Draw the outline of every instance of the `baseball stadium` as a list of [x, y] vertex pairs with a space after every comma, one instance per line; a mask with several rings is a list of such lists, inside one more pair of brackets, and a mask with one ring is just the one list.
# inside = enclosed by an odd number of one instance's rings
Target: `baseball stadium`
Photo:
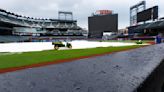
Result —
[[164, 50], [163, 46], [164, 38], [164, 17], [159, 18], [159, 6], [157, 5], [146, 8], [146, 1], [142, 1], [136, 4], [131, 5], [129, 14], [130, 18], [130, 25], [128, 25], [123, 29], [119, 29], [119, 13], [115, 13], [114, 10], [104, 9], [96, 10], [87, 17], [86, 16], [88, 29], [82, 27], [78, 24], [79, 20], [74, 19], [74, 13], [69, 11], [58, 11], [58, 18], [38, 18], [30, 16], [26, 16], [5, 10], [0, 8], [0, 80], [3, 80], [0, 84], [0, 92], [72, 92], [164, 92], [164, 75], [162, 67], [164, 66], [163, 62], [164, 58], [163, 54]]
[[[5, 57], [18, 55], [25, 55], [25, 58], [24, 56], [20, 56], [22, 59], [14, 57], [12, 60], [17, 64], [10, 64], [9, 66], [4, 64], [2, 67], [3, 68], [23, 66], [45, 62], [50, 61], [55, 61], [57, 57], [58, 58], [65, 59], [76, 58], [84, 56], [89, 56], [106, 53], [108, 52], [115, 51], [123, 50], [145, 46], [149, 45], [148, 41], [140, 42], [143, 44], [136, 44], [136, 41], [117, 41], [117, 36], [112, 37], [111, 40], [102, 40], [103, 32], [112, 32], [117, 33], [118, 29], [118, 14], [114, 14], [111, 10], [102, 10], [96, 11], [96, 13], [88, 18], [89, 28], [89, 32], [88, 32], [77, 25], [77, 20], [73, 20], [73, 13], [71, 12], [67, 12], [59, 11], [58, 14], [58, 19], [43, 19], [23, 16], [18, 14], [12, 13], [2, 9], [0, 11], [0, 43], [1, 41], [0, 48], [0, 57], [5, 59], [0, 59], [4, 62], [9, 60], [10, 62], [11, 58], [5, 58]], [[60, 56], [51, 57], [50, 58], [48, 53], [53, 53], [53, 50], [55, 54], [64, 52], [67, 53], [72, 53], [71, 56], [66, 57], [64, 54], [60, 54]], [[48, 57], [44, 56], [42, 60], [41, 57], [33, 55], [37, 52], [39, 56], [43, 53], [47, 53]], [[33, 59], [27, 60], [25, 53], [32, 55]], [[18, 64], [19, 60], [28, 61]], [[111, 51], [107, 51], [108, 47], [110, 47]], [[82, 50], [87, 50], [83, 53], [84, 52], [78, 52]], [[74, 54], [76, 53], [80, 54], [78, 55]], [[58, 50], [60, 51], [55, 51], [56, 50]], [[39, 58], [40, 60], [36, 59]]]

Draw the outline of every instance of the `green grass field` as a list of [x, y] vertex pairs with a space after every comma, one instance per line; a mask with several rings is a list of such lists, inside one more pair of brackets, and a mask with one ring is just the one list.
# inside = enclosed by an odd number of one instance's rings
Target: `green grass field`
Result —
[[[57, 51], [53, 50], [48, 51], [34, 52], [29, 52], [16, 54], [12, 54], [0, 55], [0, 69], [15, 67], [24, 66], [34, 64], [45, 62], [51, 62], [57, 60], [67, 59], [76, 58], [83, 56], [88, 56], [93, 55], [106, 53], [111, 52], [124, 50], [136, 48], [141, 47], [141, 46], [137, 45], [139, 46], [135, 45], [137, 46], [133, 46], [117, 47], [103, 47], [99, 48], [85, 49], [68, 50], [61, 50]], [[0, 54], [4, 54], [2, 53], [0, 53]]]

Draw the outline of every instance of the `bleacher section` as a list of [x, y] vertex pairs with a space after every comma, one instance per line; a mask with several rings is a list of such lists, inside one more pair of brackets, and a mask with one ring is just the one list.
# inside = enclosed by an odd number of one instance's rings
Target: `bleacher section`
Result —
[[[44, 35], [51, 33], [53, 33], [49, 35], [67, 35], [71, 34], [72, 35], [73, 33], [75, 37], [76, 33], [78, 35], [83, 34], [82, 28], [78, 26], [77, 25], [77, 21], [72, 19], [73, 20], [68, 20], [64, 19], [66, 20], [56, 19], [45, 19], [29, 17], [24, 16], [9, 12], [5, 10], [1, 9], [0, 10], [0, 32], [4, 31], [3, 32], [4, 33], [0, 33], [0, 35], [16, 35], [23, 34], [29, 32], [29, 34], [34, 34], [32, 33], [36, 34], [36, 32], [40, 33], [44, 33]], [[27, 29], [24, 33], [22, 29], [20, 32], [20, 28], [21, 30], [22, 28], [23, 27], [28, 29], [29, 28], [34, 28], [38, 29], [39, 28], [41, 29], [40, 32], [36, 31], [35, 32], [30, 30], [28, 31]], [[7, 32], [9, 34], [5, 34], [6, 32], [5, 31], [9, 31], [11, 32]], [[69, 30], [72, 30], [70, 34], [69, 31]], [[56, 30], [56, 32], [53, 32], [53, 30]], [[16, 27], [18, 30], [15, 30]], [[46, 29], [46, 34], [45, 32]], [[85, 31], [84, 33], [86, 33]], [[8, 30], [9, 29], [11, 30]], [[44, 32], [41, 32], [42, 31]]]
[[23, 36], [0, 36], [0, 43], [13, 42], [20, 42], [29, 41], [30, 39], [30, 37], [25, 36], [27, 37]]
[[129, 30], [129, 34], [137, 34], [135, 33], [140, 34], [141, 34], [145, 36], [155, 36], [159, 34], [163, 37], [164, 37], [164, 20], [160, 20], [152, 22], [139, 25], [135, 26], [132, 26], [128, 28]]

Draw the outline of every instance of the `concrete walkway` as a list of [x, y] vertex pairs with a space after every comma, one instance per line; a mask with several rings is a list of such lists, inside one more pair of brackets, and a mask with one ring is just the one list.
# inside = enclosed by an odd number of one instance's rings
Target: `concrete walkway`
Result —
[[141, 48], [136, 50], [127, 51], [113, 54], [97, 57], [79, 60], [72, 62], [60, 64], [37, 68], [23, 70], [4, 74], [0, 74], [0, 92], [133, 92], [147, 77], [160, 63], [164, 58], [164, 44], [159, 44], [161, 45], [156, 45], [148, 47]]

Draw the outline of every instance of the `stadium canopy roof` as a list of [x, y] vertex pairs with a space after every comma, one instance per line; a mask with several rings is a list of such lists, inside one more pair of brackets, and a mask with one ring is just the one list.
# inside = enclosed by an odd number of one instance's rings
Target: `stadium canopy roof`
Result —
[[[6, 13], [7, 16], [12, 15], [18, 18], [18, 17], [22, 19], [28, 19], [26, 20], [33, 19], [35, 21], [40, 20], [44, 21], [45, 20], [55, 21], [66, 22], [77, 22], [77, 20], [73, 20], [72, 18], [71, 20], [65, 19], [67, 20], [63, 19], [64, 20], [60, 19], [55, 19], [41, 18], [37, 18], [29, 17], [17, 14], [10, 12], [7, 11], [0, 8], [0, 12]], [[71, 12], [67, 12], [59, 11], [59, 13], [72, 14], [74, 13]]]
[[164, 28], [164, 21], [155, 21], [157, 22], [143, 24], [137, 26], [137, 27], [133, 30], [137, 32], [138, 31], [146, 29], [155, 29]]
[[1, 12], [6, 12], [6, 10], [0, 9]]
[[160, 20], [163, 20], [164, 18], [164, 17], [161, 17]]
[[164, 28], [164, 21], [160, 23], [159, 26], [159, 27]]
[[151, 23], [144, 28], [146, 29], [152, 29], [159, 28], [159, 24], [163, 22], [162, 21], [159, 21]]
[[137, 30], [135, 31], [140, 30], [146, 29], [146, 25], [147, 26], [151, 23], [148, 23], [140, 25], [133, 30]]

